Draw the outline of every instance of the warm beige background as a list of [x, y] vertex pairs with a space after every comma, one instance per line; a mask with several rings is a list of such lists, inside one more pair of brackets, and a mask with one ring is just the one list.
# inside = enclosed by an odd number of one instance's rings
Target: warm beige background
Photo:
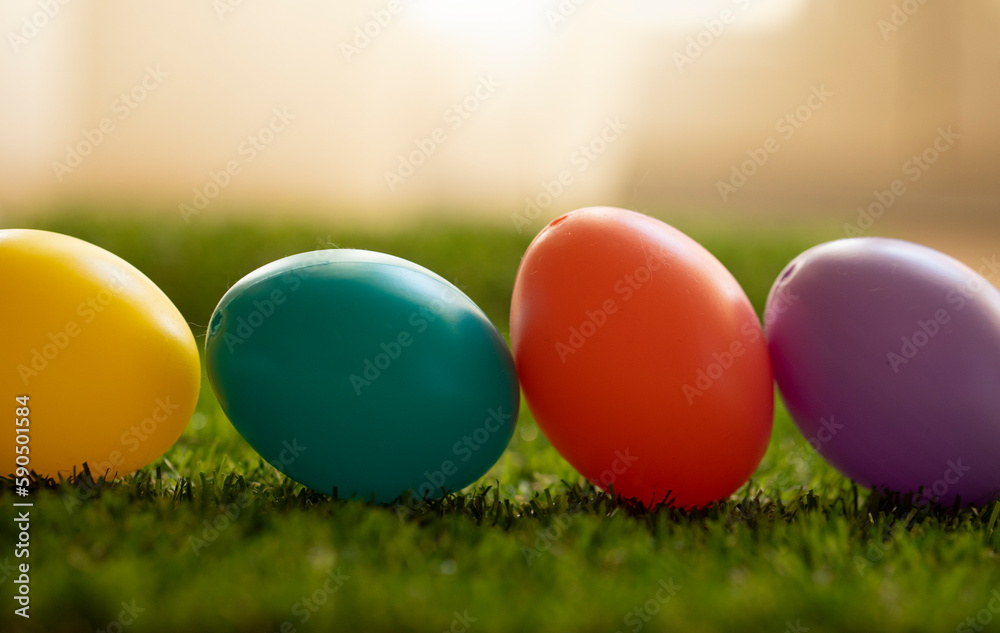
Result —
[[[582, 205], [610, 203], [636, 208], [679, 209], [705, 214], [824, 213], [853, 222], [858, 205], [871, 205], [873, 189], [888, 189], [911, 155], [932, 143], [939, 127], [951, 127], [962, 138], [885, 213], [883, 227], [908, 218], [919, 224], [955, 217], [984, 226], [1000, 204], [1000, 0], [714, 0], [574, 0], [399, 0], [398, 14], [349, 62], [342, 49], [389, 0], [266, 2], [262, 0], [65, 0], [52, 18], [40, 18], [40, 0], [3, 0], [0, 20], [0, 209], [45, 210], [72, 203], [177, 209], [232, 159], [242, 170], [199, 217], [243, 209], [287, 213], [300, 210], [371, 219], [433, 210], [505, 221], [565, 169], [574, 179], [541, 215], [543, 219]], [[781, 147], [727, 202], [718, 195], [717, 182], [771, 136]], [[113, 117], [115, 128], [79, 167], [59, 181], [51, 166], [104, 117]], [[413, 176], [390, 192], [383, 176], [438, 126], [447, 137]], [[297, 118], [250, 164], [239, 151], [240, 141], [266, 124], [274, 107], [284, 107]], [[141, 80], [149, 65], [169, 74], [124, 121], [114, 113], [116, 100]], [[500, 86], [455, 130], [444, 120], [452, 104], [473, 93], [480, 78], [492, 76]], [[805, 104], [813, 86], [834, 93], [788, 140], [776, 130], [775, 121]], [[572, 157], [579, 146], [599, 136], [609, 116], [628, 126], [583, 172]], [[675, 58], [725, 9], [732, 17], [701, 54], [679, 69]], [[885, 30], [896, 6], [916, 10], [896, 31]], [[32, 38], [16, 43], [31, 16], [44, 24]], [[564, 21], [551, 24], [559, 6], [575, 8]]]

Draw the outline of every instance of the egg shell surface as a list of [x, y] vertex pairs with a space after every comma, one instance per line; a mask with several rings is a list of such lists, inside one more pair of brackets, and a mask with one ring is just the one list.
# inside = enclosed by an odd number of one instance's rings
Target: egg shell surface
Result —
[[273, 262], [247, 275], [227, 291], [212, 316], [206, 343], [209, 379], [225, 412], [239, 432], [265, 460], [300, 483], [324, 494], [388, 503], [410, 489], [416, 499], [434, 498], [476, 482], [499, 458], [512, 436], [519, 408], [519, 390], [511, 354], [502, 336], [473, 301], [447, 280], [414, 263], [387, 254], [341, 248], [298, 254]]
[[120, 477], [148, 465], [167, 451], [182, 434], [195, 408], [201, 377], [198, 349], [189, 325], [167, 296], [153, 282], [128, 262], [100, 247], [64, 234], [30, 229], [0, 229], [0, 294], [6, 305], [0, 312], [0, 330], [3, 334], [2, 394], [14, 414], [16, 397], [27, 396], [27, 416], [17, 415], [18, 424], [5, 424], [0, 432], [0, 472], [15, 473], [16, 428], [27, 428], [29, 469], [47, 477], [70, 476], [86, 463], [93, 477]]
[[747, 481], [765, 452], [770, 435], [773, 411], [773, 384], [763, 332], [752, 305], [731, 273], [706, 249], [673, 227], [646, 215], [611, 207], [590, 207], [561, 216], [544, 228], [527, 249], [517, 273], [511, 308], [511, 342], [525, 397], [540, 427], [552, 444], [582, 475], [599, 486], [650, 505], [671, 499], [681, 507], [702, 506], [727, 497]]

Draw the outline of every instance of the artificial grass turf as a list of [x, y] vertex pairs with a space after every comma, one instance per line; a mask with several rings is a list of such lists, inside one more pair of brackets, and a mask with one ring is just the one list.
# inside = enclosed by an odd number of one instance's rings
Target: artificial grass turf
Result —
[[[204, 378], [198, 409], [182, 439], [165, 456], [134, 476], [110, 484], [85, 477], [33, 492], [31, 535], [32, 616], [29, 627], [12, 613], [14, 522], [10, 486], [0, 491], [0, 584], [6, 605], [0, 613], [1, 630], [88, 631], [326, 631], [336, 630], [467, 631], [953, 631], [973, 617], [969, 630], [1000, 630], [991, 592], [1000, 590], [996, 526], [1000, 503], [963, 510], [928, 507], [855, 488], [826, 465], [805, 443], [779, 405], [770, 447], [753, 480], [725, 503], [692, 513], [664, 507], [649, 512], [591, 488], [548, 445], [524, 406], [511, 446], [490, 473], [471, 489], [413, 510], [328, 499], [285, 479], [260, 459], [227, 422]], [[508, 228], [429, 223], [390, 231], [345, 229], [332, 222], [263, 223], [198, 220], [187, 226], [176, 217], [106, 217], [77, 213], [17, 223], [77, 235], [126, 258], [162, 287], [190, 322], [201, 344], [210, 312], [227, 287], [254, 268], [279, 257], [329, 244], [390, 252], [429, 267], [464, 289], [506, 335], [510, 292], [519, 259], [531, 237]], [[751, 230], [680, 224], [729, 266], [760, 312], [770, 284], [789, 259], [817, 241], [838, 237], [820, 230]]]

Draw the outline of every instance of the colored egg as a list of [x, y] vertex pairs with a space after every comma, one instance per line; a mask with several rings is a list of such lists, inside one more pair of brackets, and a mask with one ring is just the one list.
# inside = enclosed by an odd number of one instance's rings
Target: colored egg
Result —
[[225, 293], [212, 317], [205, 345], [209, 378], [226, 415], [251, 446], [275, 468], [316, 492], [389, 503], [409, 489], [415, 499], [434, 498], [476, 482], [498, 460], [512, 436], [518, 414], [519, 390], [512, 357], [504, 339], [474, 302], [446, 279], [409, 261], [376, 252], [343, 249], [302, 253], [273, 262], [245, 276]]
[[765, 318], [768, 343], [778, 387], [799, 430], [830, 464], [861, 485], [905, 492], [923, 490], [922, 501], [986, 503], [1000, 487], [1000, 296], [1000, 292], [978, 273], [949, 256], [917, 244], [885, 238], [853, 238], [822, 244], [801, 254], [787, 266], [770, 291]]
[[0, 323], [3, 334], [2, 392], [10, 412], [15, 413], [15, 398], [24, 398], [17, 403], [17, 424], [2, 425], [2, 473], [14, 473], [17, 465], [49, 477], [67, 476], [87, 465], [94, 476], [122, 476], [148, 465], [170, 448], [181, 435], [195, 408], [200, 382], [200, 367], [197, 346], [188, 324], [166, 295], [136, 268], [112, 253], [84, 241], [61, 234], [38, 230], [0, 229], [0, 295], [4, 302]]
[[743, 290], [724, 266], [703, 247], [679, 231], [651, 217], [618, 208], [597, 207], [578, 210], [554, 220], [531, 242], [517, 272], [511, 309], [511, 345], [525, 397], [543, 432], [562, 456], [593, 484], [650, 505], [670, 497], [681, 507], [702, 506], [727, 497], [747, 481], [764, 454], [770, 435], [773, 411], [773, 385], [764, 337], [757, 317]]

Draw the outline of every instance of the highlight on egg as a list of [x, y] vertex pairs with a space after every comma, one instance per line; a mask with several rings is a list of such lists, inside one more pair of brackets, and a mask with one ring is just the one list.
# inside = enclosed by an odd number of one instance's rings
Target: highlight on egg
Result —
[[764, 336], [756, 313], [738, 282], [711, 253], [683, 233], [652, 217], [619, 208], [593, 207], [570, 212], [547, 225], [528, 247], [517, 272], [511, 307], [511, 344], [525, 398], [542, 431], [564, 458], [595, 485], [652, 506], [669, 498], [680, 507], [698, 507], [726, 498], [746, 482], [764, 455], [770, 436], [773, 412], [773, 383]]
[[226, 415], [251, 446], [271, 465], [309, 488], [328, 495], [389, 503], [411, 490], [411, 500], [432, 499], [474, 483], [496, 463], [513, 435], [520, 402], [516, 372], [507, 343], [480, 308], [456, 286], [424, 267], [390, 255], [362, 250], [340, 249], [302, 253], [273, 262], [247, 275], [226, 291], [211, 319], [206, 341], [206, 359], [210, 382]]
[[[125, 260], [88, 242], [53, 232], [23, 229], [0, 229], [0, 292], [9, 306], [0, 312], [0, 329], [5, 333], [0, 383], [7, 402], [19, 401], [18, 425], [5, 425], [0, 434], [0, 472], [11, 475], [18, 466], [47, 477], [66, 477], [82, 471], [85, 463], [94, 477], [120, 477], [148, 465], [167, 451], [182, 434], [194, 410], [200, 386], [200, 365], [197, 347], [189, 325], [171, 301], [153, 282]], [[18, 442], [16, 429], [31, 440]]]
[[832, 466], [863, 486], [903, 492], [921, 492], [917, 502], [980, 504], [989, 501], [1000, 487], [1000, 291], [975, 271], [941, 252], [911, 242], [882, 238], [851, 238], [825, 243], [809, 249], [790, 262], [771, 289], [765, 314], [766, 332], [777, 384], [797, 428]]

